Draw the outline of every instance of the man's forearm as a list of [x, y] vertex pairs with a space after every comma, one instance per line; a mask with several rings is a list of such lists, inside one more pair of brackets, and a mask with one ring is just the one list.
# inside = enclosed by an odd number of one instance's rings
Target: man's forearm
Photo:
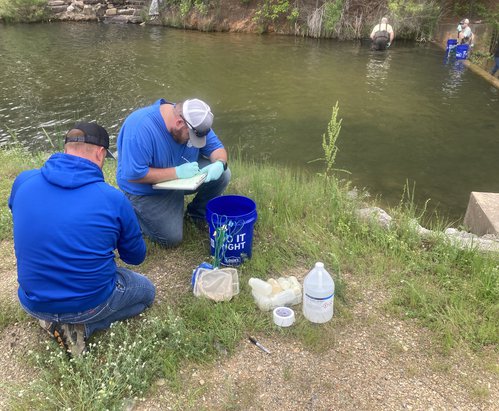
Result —
[[227, 153], [225, 149], [224, 148], [220, 148], [215, 150], [211, 153], [209, 158], [212, 163], [219, 160], [225, 163], [227, 163]]
[[133, 180], [129, 180], [134, 183], [149, 184], [154, 184], [165, 181], [172, 180], [177, 178], [176, 172], [174, 167], [170, 168], [154, 168], [150, 167], [148, 173], [143, 177], [139, 179]]

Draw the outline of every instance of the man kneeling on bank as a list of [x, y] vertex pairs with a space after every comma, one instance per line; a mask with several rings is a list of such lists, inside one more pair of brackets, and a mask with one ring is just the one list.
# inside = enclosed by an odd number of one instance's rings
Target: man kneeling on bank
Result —
[[[182, 242], [184, 216], [199, 226], [205, 221], [207, 203], [224, 192], [231, 178], [230, 170], [227, 166], [227, 151], [212, 128], [213, 116], [211, 109], [203, 100], [191, 99], [175, 103], [160, 99], [151, 105], [134, 111], [125, 120], [117, 139], [118, 155], [118, 162], [116, 178], [118, 186], [123, 190], [133, 206], [143, 233], [152, 240], [167, 247], [175, 246]], [[205, 181], [195, 190], [157, 190], [153, 188], [154, 184], [170, 180], [191, 178], [201, 173], [207, 174]], [[184, 214], [184, 196], [194, 195], [192, 201], [188, 204]]]
[[9, 200], [9, 206], [13, 214], [14, 241], [18, 270], [18, 295], [21, 305], [27, 313], [40, 320], [40, 324], [64, 348], [73, 356], [81, 355], [86, 349], [85, 341], [96, 331], [108, 328], [112, 322], [135, 316], [152, 305], [155, 295], [155, 288], [149, 279], [130, 270], [116, 266], [114, 250], [118, 251], [120, 259], [129, 264], [138, 265], [145, 259], [146, 247], [133, 208], [123, 193], [105, 183], [102, 168], [106, 157], [113, 157], [109, 151], [109, 136], [104, 128], [94, 123], [78, 123], [66, 134], [64, 152], [53, 154], [41, 168], [22, 172], [14, 182]]

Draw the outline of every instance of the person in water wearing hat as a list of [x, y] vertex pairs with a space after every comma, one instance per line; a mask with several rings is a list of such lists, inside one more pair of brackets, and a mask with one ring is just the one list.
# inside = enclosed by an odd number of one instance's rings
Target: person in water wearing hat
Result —
[[[177, 245], [182, 241], [184, 215], [191, 219], [195, 223], [204, 223], [208, 201], [222, 194], [229, 183], [231, 175], [227, 165], [227, 153], [222, 143], [212, 129], [213, 115], [210, 108], [203, 100], [191, 99], [175, 103], [160, 99], [151, 105], [132, 112], [125, 120], [119, 133], [117, 142], [118, 152], [117, 183], [130, 200], [138, 217], [143, 234], [156, 242], [168, 247]], [[201, 173], [207, 173], [206, 180], [194, 191], [172, 190], [158, 190], [153, 188], [154, 184], [170, 180], [189, 178]], [[184, 214], [184, 195], [196, 194], [188, 205]]]
[[460, 22], [460, 23], [457, 28], [458, 34], [458, 43], [461, 44], [470, 44], [470, 47], [473, 47], [473, 44], [474, 36], [471, 29], [469, 25], [469, 19], [465, 19]]
[[147, 278], [128, 269], [116, 266], [114, 250], [118, 250], [119, 258], [126, 263], [134, 265], [142, 263], [146, 254], [146, 248], [133, 208], [122, 192], [104, 182], [102, 168], [106, 157], [111, 157], [108, 132], [96, 123], [77, 123], [65, 136], [64, 153], [53, 154], [40, 169], [24, 171], [14, 181], [8, 203], [12, 213], [15, 252], [17, 260], [18, 282], [18, 297], [21, 305], [28, 314], [40, 320], [40, 324], [64, 348], [73, 356], [81, 355], [86, 349], [86, 341], [95, 331], [108, 328], [112, 322], [135, 316], [152, 305], [155, 295], [155, 287]]

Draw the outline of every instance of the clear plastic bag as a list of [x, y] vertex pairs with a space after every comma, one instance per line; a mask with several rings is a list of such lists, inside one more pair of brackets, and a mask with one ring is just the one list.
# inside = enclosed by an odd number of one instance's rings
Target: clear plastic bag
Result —
[[208, 268], [209, 264], [202, 264], [193, 271], [192, 283], [194, 295], [198, 297], [205, 297], [217, 301], [227, 301], [231, 300], [233, 296], [239, 294], [239, 282], [237, 269], [227, 267], [219, 269]]

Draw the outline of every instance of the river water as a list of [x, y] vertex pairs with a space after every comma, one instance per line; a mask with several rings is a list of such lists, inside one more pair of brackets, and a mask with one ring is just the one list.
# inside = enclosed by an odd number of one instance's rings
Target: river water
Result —
[[321, 143], [334, 105], [338, 100], [343, 124], [338, 143], [337, 168], [349, 170], [343, 177], [381, 197], [382, 204], [397, 205], [406, 183], [415, 188], [415, 201], [421, 206], [428, 198], [430, 208], [437, 208], [440, 215], [458, 221], [463, 217], [471, 191], [499, 192], [499, 93], [496, 89], [454, 60], [445, 61], [443, 51], [435, 46], [396, 42], [388, 52], [371, 52], [367, 44], [277, 36], [219, 33], [205, 33], [147, 26], [55, 23], [56, 24], [0, 26], [0, 145], [17, 138], [32, 149], [60, 147], [61, 136], [77, 120], [98, 121], [109, 130], [113, 145], [123, 119], [133, 110], [163, 97], [172, 101], [196, 96], [207, 101], [215, 114], [214, 129], [229, 149], [238, 150], [247, 158], [315, 171], [321, 171], [321, 162], [310, 162], [322, 156]]

